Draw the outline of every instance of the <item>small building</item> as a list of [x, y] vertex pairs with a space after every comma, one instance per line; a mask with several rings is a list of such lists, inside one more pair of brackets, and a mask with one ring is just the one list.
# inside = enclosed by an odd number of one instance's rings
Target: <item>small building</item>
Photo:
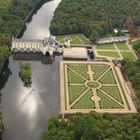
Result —
[[65, 37], [64, 40], [64, 45], [69, 48], [70, 48], [71, 43], [70, 45], [71, 42], [71, 39], [67, 37]]
[[63, 51], [63, 58], [68, 59], [82, 59], [85, 60], [83, 59], [87, 60], [88, 57], [87, 50], [86, 48], [64, 48]]

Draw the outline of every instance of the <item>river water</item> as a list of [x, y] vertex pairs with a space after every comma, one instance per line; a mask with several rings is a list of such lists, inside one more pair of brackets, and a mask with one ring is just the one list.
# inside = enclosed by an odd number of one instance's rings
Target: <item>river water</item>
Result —
[[[12, 56], [10, 56], [8, 65], [5, 68], [4, 75], [5, 73], [6, 78], [1, 78], [5, 83], [0, 91], [2, 95], [2, 112], [4, 119], [4, 124], [5, 132], [4, 130], [3, 140], [40, 140], [41, 133], [47, 128], [48, 124], [48, 119], [52, 116], [58, 116], [59, 112], [59, 62], [62, 58], [60, 56], [56, 56], [54, 62], [46, 65], [40, 61], [33, 60], [27, 62], [32, 65], [32, 71], [33, 73], [32, 78], [32, 82], [31, 87], [25, 87], [22, 82], [18, 75], [19, 73], [19, 65], [20, 61], [14, 60]], [[58, 5], [62, 0], [54, 0], [49, 2], [44, 3], [33, 15], [31, 21], [27, 24], [27, 28], [23, 34], [22, 38], [27, 39], [38, 39], [46, 37], [50, 34], [49, 29], [50, 22], [52, 18], [54, 11]]]

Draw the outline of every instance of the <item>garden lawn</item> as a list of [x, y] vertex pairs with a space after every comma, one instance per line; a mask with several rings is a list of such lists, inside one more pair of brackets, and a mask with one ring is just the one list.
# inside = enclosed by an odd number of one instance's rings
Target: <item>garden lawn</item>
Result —
[[97, 53], [100, 55], [105, 56], [117, 58], [120, 58], [119, 54], [117, 52], [107, 51], [98, 51]]
[[129, 50], [129, 49], [126, 43], [116, 43], [117, 48], [121, 50]]
[[74, 83], [78, 84], [86, 82], [78, 75], [72, 71], [70, 70], [68, 70], [68, 84], [76, 84]]
[[86, 88], [82, 86], [72, 85], [74, 86], [69, 86], [68, 91], [69, 89], [69, 100], [71, 104], [75, 99], [76, 99], [83, 93]]
[[124, 59], [132, 60], [136, 60], [136, 59], [132, 52], [121, 52], [122, 55]]
[[95, 80], [99, 78], [109, 67], [108, 65], [92, 65], [92, 70], [94, 73], [93, 77]]
[[97, 45], [96, 49], [99, 50], [115, 50], [114, 44], [107, 44], [103, 45]]
[[116, 81], [113, 74], [112, 70], [109, 70], [99, 81], [103, 84], [116, 84]]
[[83, 44], [90, 44], [90, 42], [88, 38], [87, 38], [82, 34], [77, 34], [77, 35], [82, 41], [83, 42], [85, 43]]
[[76, 109], [88, 109], [95, 108], [94, 102], [91, 100], [91, 98], [93, 95], [92, 91], [90, 89], [76, 104], [71, 108]]
[[117, 109], [115, 108], [119, 109], [124, 108], [116, 102], [114, 101], [103, 93], [102, 91], [98, 90], [97, 89], [97, 94], [101, 99], [100, 103], [100, 107], [103, 109]]
[[105, 86], [101, 86], [103, 87], [101, 89], [109, 95], [121, 103], [122, 103], [122, 100], [118, 87], [114, 86], [109, 86], [111, 87], [107, 86], [109, 87]]
[[87, 79], [89, 79], [89, 75], [87, 74], [88, 68], [87, 70], [87, 66], [82, 65], [80, 66], [79, 64], [79, 66], [72, 64], [74, 65], [69, 66], [70, 68], [79, 74], [83, 77]]

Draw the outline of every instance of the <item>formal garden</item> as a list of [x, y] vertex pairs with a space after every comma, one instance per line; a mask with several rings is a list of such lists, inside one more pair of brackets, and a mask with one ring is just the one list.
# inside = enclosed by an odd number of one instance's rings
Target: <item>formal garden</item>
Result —
[[[61, 94], [64, 94], [64, 99], [61, 98], [61, 102], [63, 99], [65, 103], [65, 110], [67, 113], [78, 112], [88, 112], [92, 110], [99, 112], [127, 112], [131, 111], [131, 108], [127, 100], [126, 93], [124, 92], [126, 92], [121, 85], [122, 80], [121, 82], [119, 79], [118, 74], [117, 74], [114, 66], [110, 63], [91, 62], [91, 63], [87, 62], [79, 63], [74, 62], [68, 63], [67, 62], [63, 64], [64, 74], [63, 72], [64, 77], [64, 81], [64, 86], [62, 90], [61, 89]], [[62, 77], [61, 80], [63, 80]]]
[[130, 44], [127, 44], [124, 42], [120, 43], [111, 44], [97, 45], [95, 49], [95, 50], [97, 54], [97, 55], [102, 56], [103, 56], [113, 59], [123, 59], [132, 60], [136, 60], [137, 58], [137, 57], [134, 52]]

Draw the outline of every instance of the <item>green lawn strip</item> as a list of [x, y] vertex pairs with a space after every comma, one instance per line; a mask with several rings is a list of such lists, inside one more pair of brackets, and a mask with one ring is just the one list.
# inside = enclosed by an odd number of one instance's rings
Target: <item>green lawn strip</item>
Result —
[[107, 50], [115, 50], [114, 44], [105, 44], [103, 45], [97, 45], [96, 48], [98, 50], [102, 50], [100, 49]]
[[129, 110], [131, 109], [128, 101], [124, 90], [122, 86], [121, 82], [119, 78], [115, 68], [114, 67], [114, 71], [115, 71], [118, 82], [121, 88], [121, 90], [125, 99], [127, 106]]
[[121, 50], [129, 50], [129, 49], [126, 43], [116, 43], [117, 48]]
[[107, 56], [109, 57], [120, 58], [119, 54], [116, 52], [104, 51], [97, 51], [98, 55]]
[[92, 70], [94, 73], [93, 77], [95, 80], [105, 72], [109, 67], [108, 65], [92, 65]]
[[68, 69], [67, 71], [68, 71], [67, 75], [68, 73], [68, 84], [78, 84], [86, 82], [82, 79], [82, 78], [72, 71]]
[[78, 37], [86, 44], [90, 44], [90, 43], [89, 39], [84, 36], [83, 34], [77, 34]]
[[103, 86], [101, 89], [109, 95], [121, 103], [123, 103], [119, 90], [117, 86], [110, 87], [108, 86]]
[[84, 92], [86, 88], [83, 86], [78, 86], [74, 85], [72, 86], [68, 86], [69, 92], [69, 100], [71, 104], [75, 99], [76, 99]]
[[94, 103], [91, 99], [91, 98], [93, 95], [92, 91], [90, 90], [85, 94], [86, 95], [82, 97], [72, 108], [75, 109], [94, 109], [95, 108], [95, 104]]
[[68, 66], [70, 67], [70, 68], [75, 71], [83, 77], [87, 79], [89, 79], [89, 75], [87, 74], [88, 68], [87, 70], [87, 65], [81, 64], [76, 65], [78, 64], [73, 64]]
[[99, 81], [103, 84], [116, 84], [116, 81], [113, 74], [112, 70], [109, 70]]
[[100, 104], [100, 108], [103, 109], [122, 109], [123, 107], [111, 99], [105, 95], [103, 95], [105, 94], [100, 91], [101, 90], [97, 90], [97, 94], [101, 99]]
[[[66, 92], [66, 88], [68, 85], [68, 83], [66, 81], [66, 73], [65, 68], [67, 65], [65, 63], [63, 66], [64, 70], [63, 68], [64, 72], [64, 80], [63, 78], [64, 82], [64, 89], [65, 101], [65, 109], [67, 109], [67, 101], [66, 98], [67, 100]], [[67, 76], [67, 80], [70, 80], [68, 78], [70, 77], [68, 76]], [[68, 75], [68, 73], [67, 74]]]
[[124, 59], [132, 60], [136, 60], [135, 55], [134, 57], [133, 53], [129, 52], [121, 52], [122, 55]]

